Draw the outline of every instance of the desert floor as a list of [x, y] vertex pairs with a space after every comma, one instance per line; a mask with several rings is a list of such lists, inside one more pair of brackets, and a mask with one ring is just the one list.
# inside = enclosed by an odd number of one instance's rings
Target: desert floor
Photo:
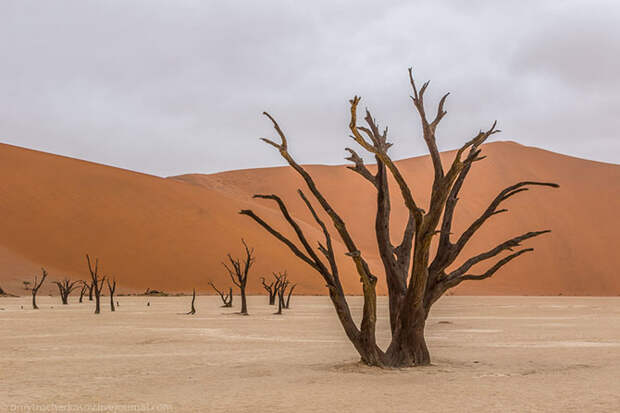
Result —
[[[103, 299], [103, 314], [92, 315], [93, 303], [59, 305], [57, 297], [39, 297], [40, 311], [29, 310], [29, 298], [0, 298], [0, 411], [166, 411], [181, 412], [234, 411], [299, 412], [406, 412], [413, 411], [436, 412], [620, 412], [620, 298], [532, 297], [443, 297], [436, 305], [428, 321], [427, 334], [433, 362], [431, 367], [396, 370], [383, 370], [359, 365], [354, 349], [348, 342], [326, 297], [293, 297], [291, 308], [282, 316], [275, 315], [263, 296], [249, 297], [250, 316], [243, 317], [219, 306], [219, 297], [197, 297], [197, 314], [192, 316], [177, 314], [187, 311], [191, 297], [119, 297], [120, 307], [116, 313], [109, 312], [108, 300]], [[382, 298], [380, 317], [382, 342], [388, 339], [386, 303]], [[353, 296], [350, 300], [353, 310], [359, 315], [361, 299]]]

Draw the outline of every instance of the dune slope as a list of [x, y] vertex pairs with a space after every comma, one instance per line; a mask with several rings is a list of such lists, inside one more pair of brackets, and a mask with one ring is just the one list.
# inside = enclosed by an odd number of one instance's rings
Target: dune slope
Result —
[[[258, 277], [286, 269], [292, 279], [299, 283], [298, 292], [308, 294], [325, 294], [325, 289], [320, 277], [249, 219], [236, 213], [242, 208], [251, 208], [287, 233], [279, 215], [270, 202], [251, 199], [253, 193], [276, 193], [282, 196], [311, 238], [318, 239], [320, 234], [295, 192], [303, 184], [290, 168], [281, 167], [234, 171], [209, 175], [190, 175], [162, 178], [6, 145], [0, 145], [0, 224], [4, 230], [0, 234], [0, 284], [7, 290], [16, 289], [41, 266], [48, 268], [52, 279], [64, 277], [83, 278], [87, 276], [84, 254], [89, 253], [100, 258], [105, 274], [117, 278], [126, 291], [141, 291], [148, 287], [174, 292], [190, 291], [193, 286], [207, 293], [209, 278], [223, 287], [231, 285], [221, 263], [228, 253], [241, 254], [241, 236], [256, 247], [257, 261], [249, 283], [250, 292], [263, 292]], [[477, 163], [463, 189], [456, 216], [455, 234], [462, 231], [503, 187], [522, 180], [552, 181], [561, 184], [561, 189], [536, 188], [512, 198], [507, 204], [510, 213], [496, 216], [477, 234], [465, 254], [481, 252], [508, 238], [530, 230], [551, 229], [553, 233], [529, 241], [536, 251], [510, 263], [491, 280], [461, 284], [456, 294], [567, 295], [620, 295], [620, 279], [616, 272], [620, 264], [615, 239], [620, 227], [616, 212], [620, 207], [620, 166], [578, 159], [510, 142], [496, 142], [483, 146], [488, 159]], [[321, 189], [344, 219], [376, 273], [381, 274], [373, 233], [375, 202], [374, 194], [369, 184], [343, 166], [308, 166]], [[422, 205], [426, 204], [432, 171], [428, 156], [399, 161], [399, 165]], [[393, 237], [399, 237], [406, 215], [396, 188], [392, 186], [393, 212]], [[344, 254], [339, 254], [346, 290], [352, 293], [360, 293], [359, 282]], [[446, 163], [454, 153], [447, 152], [443, 154]]]

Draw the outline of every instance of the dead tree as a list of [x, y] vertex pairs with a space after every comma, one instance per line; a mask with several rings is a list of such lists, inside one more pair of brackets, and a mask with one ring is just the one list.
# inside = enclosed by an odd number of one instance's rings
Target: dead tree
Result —
[[67, 277], [62, 281], [55, 281], [54, 283], [57, 285], [63, 306], [68, 304], [68, 298], [71, 292], [77, 288], [81, 284], [81, 280], [71, 282]]
[[95, 314], [100, 314], [100, 297], [106, 277], [104, 276], [100, 277], [98, 270], [98, 257], [95, 261], [94, 268], [88, 254], [86, 254], [87, 263], [91, 277], [91, 287], [94, 293], [95, 299]]
[[284, 296], [288, 287], [289, 283], [286, 272], [282, 273], [277, 273], [279, 274], [273, 273], [273, 274], [276, 279], [277, 292], [278, 304], [278, 309], [275, 314], [279, 315], [282, 314], [282, 310], [285, 304]]
[[189, 315], [193, 315], [196, 313], [195, 304], [196, 292], [194, 287], [193, 292], [191, 304], [191, 308], [190, 311], [185, 314]]
[[83, 298], [87, 289], [89, 288], [89, 284], [84, 281], [81, 281], [82, 285], [80, 292], [79, 300], [79, 304], [83, 302]]
[[108, 287], [110, 298], [111, 312], [115, 312], [114, 295], [117, 284], [115, 278], [114, 280], [113, 278], [111, 283], [109, 277], [106, 281]]
[[34, 282], [31, 290], [32, 296], [32, 303], [33, 309], [39, 309], [39, 308], [36, 303], [36, 296], [40, 288], [44, 282], [48, 274], [46, 270], [43, 268], [41, 268], [42, 272], [42, 275], [39, 281], [35, 275], [34, 279]]
[[246, 297], [246, 288], [248, 273], [255, 260], [254, 253], [254, 248], [250, 249], [242, 238], [245, 251], [245, 257], [243, 260], [231, 257], [231, 254], [227, 254], [227, 256], [229, 263], [222, 263], [228, 272], [233, 283], [240, 289], [241, 303], [241, 309], [240, 314], [244, 315], [248, 315]]
[[222, 307], [232, 307], [233, 297], [232, 288], [229, 288], [229, 293], [226, 295], [215, 286], [212, 281], [207, 282], [219, 295], [223, 303]]
[[264, 289], [267, 291], [269, 300], [269, 305], [275, 305], [275, 301], [277, 294], [278, 287], [277, 280], [271, 281], [268, 285], [266, 282], [265, 278], [261, 276], [261, 281]]
[[[369, 111], [365, 115], [366, 126], [358, 125], [357, 110], [360, 98], [356, 96], [350, 101], [350, 117], [349, 130], [354, 141], [375, 158], [377, 169], [369, 170], [355, 150], [347, 147], [353, 165], [349, 167], [367, 181], [376, 192], [376, 206], [375, 229], [378, 248], [388, 289], [391, 341], [384, 351], [377, 345], [375, 337], [376, 313], [376, 287], [377, 279], [339, 214], [321, 192], [313, 178], [290, 154], [286, 136], [274, 118], [266, 113], [279, 137], [280, 144], [268, 139], [262, 139], [276, 148], [289, 165], [301, 176], [314, 200], [312, 201], [299, 189], [299, 195], [323, 233], [324, 241], [318, 243], [318, 251], [313, 248], [297, 221], [291, 216], [284, 202], [277, 195], [255, 195], [255, 198], [270, 200], [276, 203], [284, 219], [293, 230], [301, 246], [281, 233], [251, 210], [241, 210], [241, 214], [249, 216], [322, 276], [327, 286], [331, 300], [345, 332], [365, 363], [369, 365], [398, 367], [430, 364], [430, 356], [424, 336], [426, 320], [432, 305], [448, 290], [467, 280], [481, 280], [491, 277], [502, 267], [516, 258], [534, 249], [530, 248], [515, 250], [522, 242], [550, 231], [546, 230], [527, 232], [509, 239], [486, 251], [461, 262], [459, 266], [452, 266], [468, 242], [489, 219], [508, 210], [500, 206], [508, 199], [535, 186], [558, 187], [555, 183], [523, 181], [505, 188], [492, 200], [487, 208], [458, 236], [453, 234], [452, 223], [460, 191], [473, 164], [483, 159], [481, 145], [492, 135], [499, 132], [495, 123], [487, 130], [479, 132], [456, 151], [453, 160], [443, 167], [435, 137], [437, 126], [446, 114], [444, 107], [448, 93], [440, 99], [435, 115], [426, 113], [424, 95], [429, 83], [418, 88], [409, 69], [413, 106], [420, 118], [423, 138], [429, 150], [434, 172], [429, 204], [424, 209], [415, 201], [410, 185], [387, 152], [392, 144], [388, 142], [387, 128], [381, 130]], [[359, 326], [353, 320], [342, 286], [330, 232], [334, 228], [340, 238], [360, 278], [364, 299], [362, 320]], [[388, 173], [395, 181], [408, 213], [408, 219], [400, 234], [391, 234], [390, 217], [391, 203], [388, 184]], [[500, 259], [481, 272], [471, 272], [472, 267], [496, 257]], [[430, 247], [433, 237], [438, 237], [436, 250]], [[316, 201], [322, 210], [319, 215], [312, 203]], [[331, 222], [333, 228], [322, 221], [325, 214]], [[391, 241], [395, 238], [399, 240], [395, 246]]]
[[285, 309], [289, 309], [290, 307], [290, 301], [293, 291], [295, 288], [297, 284], [293, 284], [289, 289], [286, 301], [284, 301], [283, 305]]

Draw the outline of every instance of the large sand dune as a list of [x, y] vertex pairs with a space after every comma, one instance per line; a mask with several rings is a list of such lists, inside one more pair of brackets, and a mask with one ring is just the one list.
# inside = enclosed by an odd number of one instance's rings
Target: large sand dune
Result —
[[[238, 210], [250, 207], [283, 230], [282, 219], [269, 202], [251, 200], [252, 193], [276, 193], [284, 197], [311, 237], [318, 237], [319, 233], [294, 191], [303, 184], [290, 168], [283, 167], [236, 171], [210, 175], [187, 175], [170, 178], [162, 178], [6, 145], [0, 146], [0, 285], [14, 292], [42, 266], [48, 268], [52, 279], [66, 276], [86, 278], [85, 252], [100, 257], [105, 273], [118, 279], [125, 291], [138, 291], [148, 287], [170, 291], [189, 291], [194, 286], [206, 292], [209, 278], [224, 287], [230, 284], [221, 263], [227, 252], [241, 253], [240, 237], [256, 247], [257, 261], [249, 282], [250, 292], [261, 292], [259, 277], [273, 271], [288, 270], [290, 278], [298, 282], [299, 293], [323, 294], [325, 290], [321, 278], [245, 216], [238, 215]], [[553, 233], [529, 241], [536, 251], [508, 265], [491, 280], [463, 284], [456, 292], [464, 294], [563, 295], [620, 295], [620, 278], [617, 273], [620, 263], [616, 239], [620, 226], [616, 213], [620, 208], [620, 166], [578, 159], [510, 142], [498, 142], [485, 145], [486, 160], [477, 163], [464, 188], [457, 210], [455, 232], [460, 231], [479, 214], [501, 188], [521, 180], [555, 181], [561, 185], [560, 189], [535, 188], [510, 200], [507, 205], [511, 213], [498, 215], [472, 241], [468, 253], [482, 251], [507, 238], [530, 230], [553, 229]], [[373, 235], [374, 193], [366, 182], [343, 166], [308, 166], [320, 187], [345, 219], [376, 273], [381, 274]], [[399, 166], [424, 205], [432, 176], [428, 156], [401, 160]], [[398, 236], [406, 214], [395, 188], [392, 192], [394, 236]], [[359, 280], [343, 255], [339, 254], [348, 293], [359, 293]]]

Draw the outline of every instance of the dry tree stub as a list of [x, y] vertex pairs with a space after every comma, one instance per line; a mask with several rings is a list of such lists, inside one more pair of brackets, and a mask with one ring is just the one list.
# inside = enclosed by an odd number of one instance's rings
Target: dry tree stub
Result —
[[232, 288], [229, 288], [229, 293], [225, 295], [225, 294], [216, 287], [212, 282], [213, 281], [209, 281], [208, 283], [219, 295], [223, 303], [222, 307], [232, 307], [233, 297], [233, 295]]
[[194, 315], [196, 312], [195, 305], [196, 291], [194, 287], [193, 292], [191, 304], [191, 308], [190, 311], [185, 314], [189, 315]]
[[110, 298], [111, 312], [115, 311], [114, 295], [116, 288], [117, 284], [115, 278], [114, 280], [113, 278], [111, 283], [109, 278], [106, 280], [107, 284]]
[[75, 281], [71, 282], [69, 278], [65, 278], [61, 281], [54, 281], [58, 288], [61, 299], [63, 305], [68, 305], [68, 298], [71, 292], [76, 289], [81, 285], [82, 281], [80, 280]]
[[241, 259], [233, 258], [230, 253], [227, 256], [229, 263], [222, 263], [228, 272], [233, 283], [240, 289], [241, 303], [241, 309], [240, 314], [244, 315], [248, 315], [247, 309], [246, 292], [247, 279], [249, 271], [255, 261], [254, 250], [249, 248], [244, 239], [242, 239], [245, 252], [245, 259]]
[[100, 314], [100, 298], [103, 287], [104, 282], [106, 278], [104, 275], [101, 279], [98, 270], [98, 258], [95, 259], [95, 265], [93, 266], [90, 258], [88, 254], [86, 254], [87, 263], [91, 277], [91, 287], [94, 293], [95, 299], [95, 314]]
[[263, 277], [261, 277], [262, 286], [267, 292], [268, 293], [269, 305], [274, 305], [277, 294], [278, 285], [277, 284], [277, 280], [273, 281], [272, 281], [268, 284], [266, 283], [266, 279]]
[[36, 296], [38, 292], [45, 280], [48, 274], [46, 270], [43, 268], [41, 268], [42, 272], [42, 275], [39, 281], [35, 275], [34, 280], [34, 281], [33, 285], [31, 289], [32, 297], [32, 303], [33, 309], [39, 309], [39, 308], [36, 303]]
[[[429, 82], [418, 88], [409, 69], [413, 106], [420, 118], [423, 138], [429, 150], [434, 172], [429, 204], [424, 209], [415, 201], [410, 185], [387, 152], [392, 144], [388, 141], [387, 128], [381, 130], [369, 111], [364, 116], [365, 126], [358, 125], [357, 110], [360, 98], [356, 96], [350, 101], [350, 130], [354, 141], [376, 159], [376, 173], [371, 172], [354, 149], [346, 148], [350, 155], [347, 159], [354, 163], [349, 168], [357, 173], [373, 187], [377, 195], [375, 225], [377, 244], [386, 279], [388, 291], [391, 337], [390, 345], [384, 350], [377, 345], [375, 337], [376, 313], [376, 287], [377, 279], [339, 214], [321, 192], [313, 178], [289, 153], [287, 138], [275, 119], [266, 113], [279, 137], [280, 144], [268, 139], [262, 140], [278, 149], [279, 153], [303, 179], [312, 197], [312, 201], [299, 189], [299, 195], [324, 234], [324, 241], [319, 243], [318, 251], [313, 248], [298, 223], [290, 214], [284, 202], [277, 195], [254, 195], [258, 198], [274, 201], [278, 206], [285, 221], [293, 228], [301, 247], [250, 210], [239, 211], [251, 218], [290, 249], [295, 255], [319, 273], [326, 283], [330, 298], [345, 332], [365, 363], [372, 366], [397, 367], [430, 365], [430, 356], [424, 336], [426, 320], [432, 305], [449, 289], [469, 280], [481, 280], [491, 277], [502, 267], [516, 258], [534, 249], [528, 248], [514, 250], [524, 241], [550, 231], [544, 230], [524, 233], [509, 239], [482, 253], [465, 260], [457, 267], [452, 266], [474, 234], [493, 216], [507, 211], [500, 207], [505, 200], [534, 186], [559, 187], [556, 183], [523, 181], [507, 187], [500, 192], [483, 212], [459, 236], [452, 234], [452, 224], [460, 190], [473, 164], [483, 159], [481, 145], [492, 135], [499, 132], [495, 123], [487, 130], [479, 132], [457, 150], [451, 163], [444, 169], [436, 142], [436, 129], [446, 113], [444, 107], [448, 94], [441, 98], [434, 116], [426, 112], [424, 98]], [[335, 230], [342, 241], [360, 278], [364, 300], [362, 320], [359, 326], [354, 322], [342, 286], [331, 238], [330, 230]], [[388, 184], [388, 173], [396, 182], [403, 202], [409, 213], [408, 221], [398, 234], [391, 234], [390, 217], [391, 202]], [[500, 258], [481, 272], [470, 272], [474, 265], [488, 262], [492, 258]], [[438, 237], [436, 250], [431, 249], [431, 239]], [[334, 224], [330, 229], [323, 221], [324, 215]], [[316, 212], [313, 202], [319, 203], [321, 214]], [[391, 240], [398, 237], [399, 245], [393, 245]]]

